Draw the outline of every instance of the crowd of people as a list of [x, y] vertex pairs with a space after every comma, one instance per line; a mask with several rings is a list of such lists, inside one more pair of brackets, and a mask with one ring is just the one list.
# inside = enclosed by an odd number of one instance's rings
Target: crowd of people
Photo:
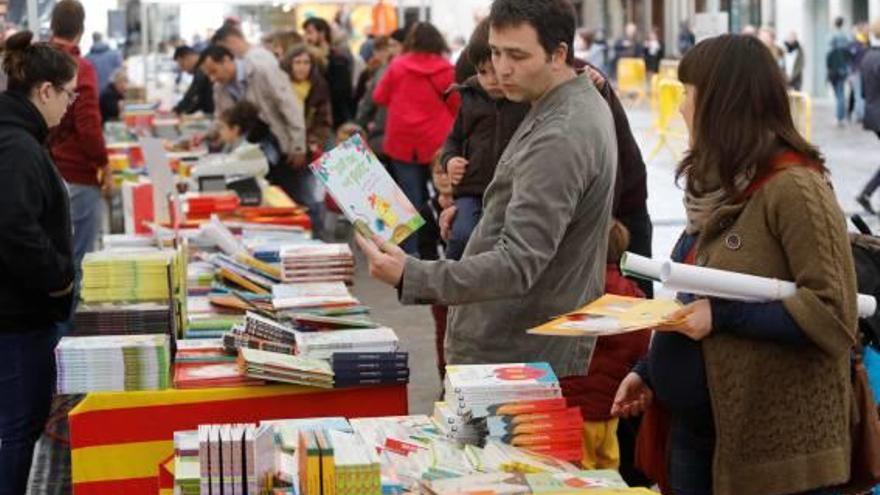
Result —
[[[600, 34], [579, 32], [570, 0], [495, 0], [454, 63], [442, 33], [427, 21], [372, 37], [359, 54], [340, 42], [330, 21], [308, 18], [298, 31], [282, 31], [251, 44], [234, 21], [220, 27], [206, 46], [177, 46], [172, 58], [193, 81], [173, 111], [214, 113], [217, 126], [211, 144], [225, 152], [258, 145], [269, 163], [268, 178], [307, 208], [319, 236], [326, 210], [333, 207], [306, 165], [341, 140], [360, 132], [428, 223], [400, 246], [356, 236], [372, 276], [394, 288], [401, 303], [431, 305], [436, 331], [438, 373], [449, 364], [547, 361], [561, 378], [564, 395], [583, 412], [584, 467], [618, 469], [632, 485], [658, 485], [671, 494], [828, 494], [851, 478], [851, 430], [851, 352], [857, 340], [855, 274], [845, 219], [831, 188], [823, 155], [795, 130], [787, 90], [800, 84], [795, 38], [778, 47], [772, 31], [720, 36], [695, 44], [691, 33], [679, 40], [679, 77], [686, 89], [681, 111], [689, 131], [689, 148], [675, 174], [684, 191], [687, 224], [670, 257], [680, 262], [797, 282], [797, 294], [781, 301], [760, 303], [677, 295], [683, 307], [663, 327], [606, 339], [539, 337], [525, 331], [608, 293], [651, 298], [653, 285], [624, 278], [617, 264], [624, 250], [652, 256], [646, 164], [607, 73]], [[34, 444], [48, 417], [55, 375], [53, 349], [75, 310], [79, 262], [94, 245], [109, 177], [101, 121], [118, 118], [127, 83], [116, 58], [98, 42], [87, 58], [78, 53], [85, 12], [78, 0], [60, 0], [52, 13], [52, 39], [40, 43], [26, 30], [6, 40], [2, 65], [9, 84], [0, 101], [0, 396], [17, 398], [0, 406], [0, 495], [24, 493]], [[643, 42], [632, 25], [614, 47], [614, 57], [641, 56], [653, 71], [666, 52], [656, 31]], [[871, 93], [864, 117], [875, 119]]]

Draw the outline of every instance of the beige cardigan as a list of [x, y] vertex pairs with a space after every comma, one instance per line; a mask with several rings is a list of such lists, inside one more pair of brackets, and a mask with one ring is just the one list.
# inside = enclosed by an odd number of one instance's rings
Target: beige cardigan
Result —
[[828, 182], [818, 173], [805, 167], [794, 167], [778, 173], [744, 204], [722, 207], [711, 216], [698, 240], [696, 261], [699, 265], [792, 281], [799, 287], [797, 294], [782, 303], [813, 344], [807, 348], [714, 333], [702, 343], [717, 434], [713, 471], [715, 495], [761, 495], [790, 494], [848, 481], [850, 464], [850, 424], [852, 409], [849, 351], [854, 343], [857, 325], [855, 273], [845, 219]]

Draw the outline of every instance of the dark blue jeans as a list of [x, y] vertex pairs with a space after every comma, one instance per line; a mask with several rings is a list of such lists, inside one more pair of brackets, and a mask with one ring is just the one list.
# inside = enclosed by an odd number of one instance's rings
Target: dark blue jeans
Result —
[[449, 238], [447, 242], [446, 258], [450, 260], [460, 260], [464, 250], [471, 235], [482, 215], [482, 201], [481, 197], [475, 196], [462, 196], [454, 200], [457, 211], [452, 226]]
[[[391, 172], [395, 180], [416, 210], [420, 210], [427, 202], [429, 198], [428, 193], [428, 183], [430, 179], [430, 166], [423, 164], [409, 163], [393, 160], [391, 163]], [[419, 257], [418, 240], [419, 232], [417, 231], [406, 239], [400, 246], [409, 255]]]
[[831, 82], [833, 88], [835, 99], [835, 113], [838, 124], [839, 123], [843, 122], [846, 117], [846, 79], [836, 80]]
[[25, 493], [28, 481], [34, 447], [48, 418], [55, 384], [56, 374], [54, 351], [57, 340], [55, 327], [25, 332], [0, 334], [0, 495], [20, 495]]

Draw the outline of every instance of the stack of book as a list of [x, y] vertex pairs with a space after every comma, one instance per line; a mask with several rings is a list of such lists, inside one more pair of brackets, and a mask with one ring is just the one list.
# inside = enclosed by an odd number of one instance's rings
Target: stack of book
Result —
[[239, 365], [241, 369], [248, 377], [270, 381], [305, 385], [323, 388], [333, 388], [333, 371], [329, 363], [324, 360], [265, 351], [256, 349], [242, 348], [239, 353]]
[[161, 301], [170, 299], [174, 277], [173, 273], [175, 252], [170, 250], [137, 250], [135, 251], [99, 251], [86, 254], [82, 263], [82, 284], [81, 297], [85, 303], [102, 302], [112, 302]]
[[227, 494], [231, 493], [254, 494], [262, 493], [271, 487], [275, 464], [274, 429], [270, 426], [247, 424], [225, 424], [223, 425], [200, 425], [198, 429], [200, 484], [199, 488], [202, 494]]
[[[380, 460], [374, 448], [368, 445], [357, 435], [334, 430], [327, 430], [320, 435], [316, 435], [322, 466], [328, 466], [329, 477], [322, 477], [322, 482], [330, 489], [319, 492], [302, 490], [302, 477], [301, 478], [301, 493], [308, 495], [334, 493], [338, 495], [382, 495], [381, 467]], [[312, 460], [313, 453], [306, 460]], [[306, 482], [305, 487], [309, 488], [310, 484]]]
[[224, 345], [227, 351], [237, 353], [239, 349], [245, 348], [262, 350], [285, 354], [296, 354], [296, 333], [294, 329], [271, 318], [252, 312], [247, 312], [243, 325], [237, 325], [229, 332], [223, 336]]
[[482, 444], [491, 439], [564, 460], [578, 461], [582, 454], [582, 419], [578, 408], [568, 408], [562, 394], [556, 375], [547, 363], [519, 363], [509, 364], [446, 366], [445, 402], [435, 404], [434, 418], [448, 439], [460, 442]]
[[265, 384], [263, 380], [251, 378], [243, 374], [236, 361], [236, 355], [225, 352], [222, 339], [189, 339], [178, 341], [174, 370], [174, 388], [181, 389], [225, 387], [260, 385]]
[[334, 387], [339, 388], [357, 386], [408, 383], [410, 372], [408, 365], [408, 353], [404, 352], [372, 353], [344, 352], [332, 353], [331, 361], [334, 377]]
[[200, 495], [200, 487], [199, 440], [197, 431], [174, 432], [174, 439], [175, 493], [182, 495]]
[[396, 334], [392, 329], [385, 327], [377, 328], [329, 331], [325, 332], [295, 332], [296, 349], [298, 354], [312, 358], [328, 360], [336, 353], [340, 352], [361, 353], [393, 353], [398, 351], [399, 345], [399, 340]]
[[299, 310], [354, 307], [360, 304], [358, 300], [352, 296], [344, 282], [314, 282], [315, 283], [280, 284], [272, 286], [272, 305], [277, 310]]
[[355, 265], [353, 254], [348, 244], [297, 244], [283, 247], [280, 251], [280, 259], [282, 266], [282, 281], [287, 282], [343, 282], [350, 285], [353, 281]]
[[194, 339], [205, 338], [210, 339], [221, 338], [235, 326], [243, 323], [244, 319], [241, 315], [210, 313], [192, 313], [188, 315], [184, 335], [188, 339]]
[[187, 290], [189, 295], [203, 295], [210, 292], [215, 278], [216, 270], [213, 264], [202, 261], [193, 261], [188, 263], [187, 268]]
[[134, 304], [119, 304], [107, 303], [78, 305], [75, 315], [75, 328], [72, 335], [79, 336], [95, 335], [144, 334], [155, 334], [162, 333], [173, 334], [175, 329], [172, 307], [166, 303], [143, 302]]
[[225, 254], [214, 254], [207, 257], [208, 261], [217, 268], [219, 277], [226, 282], [251, 292], [258, 294], [269, 294], [273, 286], [278, 283], [278, 279], [271, 273], [261, 270], [254, 266], [243, 263]]
[[169, 383], [170, 352], [168, 335], [140, 335], [66, 337], [62, 338], [55, 350], [57, 369], [57, 389], [59, 394], [80, 394], [98, 391], [153, 390], [168, 388]]

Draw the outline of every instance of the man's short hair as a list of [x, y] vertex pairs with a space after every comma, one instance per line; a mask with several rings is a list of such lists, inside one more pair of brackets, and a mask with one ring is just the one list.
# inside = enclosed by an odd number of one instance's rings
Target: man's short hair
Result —
[[236, 37], [244, 39], [242, 31], [236, 26], [231, 23], [226, 23], [218, 29], [213, 36], [211, 42], [214, 44], [220, 43], [231, 37]]
[[332, 44], [332, 32], [331, 28], [329, 24], [325, 19], [318, 17], [312, 17], [305, 20], [302, 26], [304, 30], [308, 27], [311, 26], [316, 30], [321, 33], [328, 44]]
[[53, 35], [59, 38], [67, 40], [73, 40], [83, 34], [85, 14], [82, 4], [76, 0], [62, 0], [55, 5], [52, 12], [50, 25]]
[[495, 0], [491, 6], [490, 19], [491, 27], [496, 28], [512, 27], [526, 23], [530, 25], [536, 30], [541, 44], [548, 56], [562, 43], [567, 44], [567, 51], [566, 62], [571, 66], [574, 61], [573, 45], [576, 28], [576, 16], [574, 8], [569, 0]]
[[834, 22], [834, 26], [837, 28], [842, 28], [845, 22], [843, 17], [839, 16], [835, 18]]
[[177, 61], [189, 55], [198, 53], [194, 49], [186, 45], [181, 45], [175, 49], [174, 54], [173, 52], [172, 60]]
[[212, 44], [203, 51], [201, 56], [201, 60], [210, 59], [215, 62], [222, 62], [225, 58], [234, 59], [232, 52], [225, 47], [218, 45]]

